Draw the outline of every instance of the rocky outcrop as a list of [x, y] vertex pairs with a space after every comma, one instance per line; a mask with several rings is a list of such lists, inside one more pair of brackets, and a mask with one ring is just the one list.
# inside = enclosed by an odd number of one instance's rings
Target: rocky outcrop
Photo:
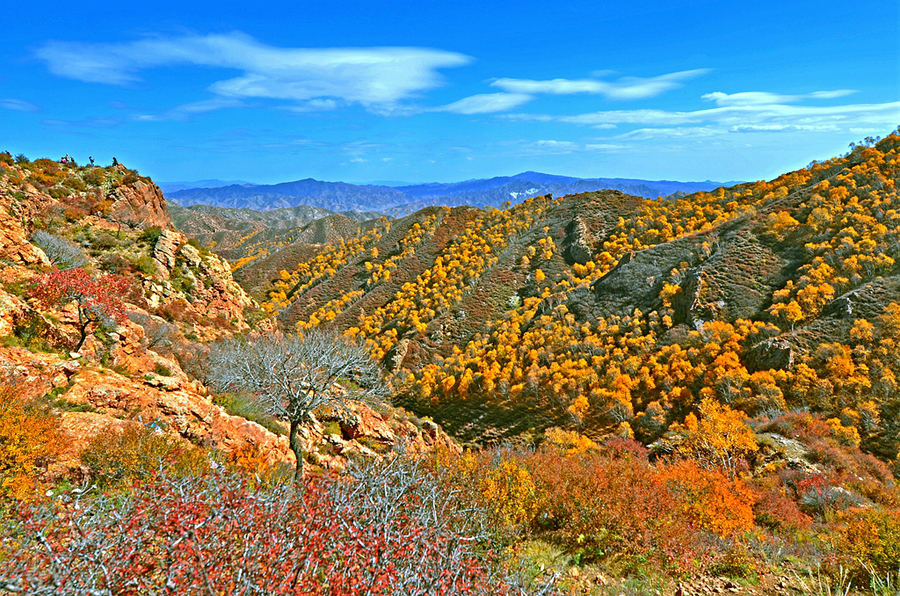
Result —
[[402, 367], [403, 362], [409, 350], [410, 339], [406, 338], [402, 338], [397, 344], [389, 353], [386, 358], [387, 369], [392, 372], [398, 372]]
[[111, 191], [108, 197], [112, 202], [108, 216], [112, 221], [124, 223], [132, 227], [143, 229], [154, 227], [164, 228], [168, 226], [170, 219], [163, 194], [157, 185], [144, 179], [140, 179], [133, 183], [119, 186]]
[[30, 218], [30, 212], [34, 209], [29, 209], [26, 194], [26, 201], [16, 200], [14, 193], [24, 194], [23, 192], [12, 189], [5, 179], [0, 179], [0, 259], [20, 265], [49, 265], [49, 260], [42, 250], [28, 242], [31, 231]]
[[[153, 257], [162, 279], [143, 279], [144, 293], [149, 306], [156, 308], [169, 304], [177, 303], [185, 316], [200, 321], [217, 321], [228, 324], [233, 331], [245, 331], [248, 327], [243, 317], [244, 310], [256, 304], [233, 279], [230, 267], [224, 259], [212, 253], [204, 253], [187, 243], [188, 239], [181, 233], [165, 229], [160, 235], [153, 250]], [[211, 337], [218, 334], [213, 332], [203, 337]]]
[[814, 463], [809, 448], [799, 441], [795, 439], [788, 438], [776, 433], [762, 433], [756, 436], [759, 444], [759, 450], [754, 459], [754, 467], [758, 470], [766, 468], [785, 468], [805, 471], [814, 474], [822, 473], [819, 466]]
[[[37, 354], [21, 348], [0, 348], [0, 369], [16, 384], [20, 395], [35, 398], [43, 396], [56, 389], [58, 405], [65, 405], [61, 426], [71, 435], [63, 461], [67, 470], [56, 470], [61, 474], [77, 472], [78, 460], [77, 455], [94, 435], [131, 424], [151, 425], [172, 433], [194, 444], [212, 447], [225, 455], [250, 445], [268, 465], [286, 464], [293, 466], [295, 461], [285, 434], [276, 434], [257, 423], [228, 413], [215, 403], [200, 383], [188, 380], [175, 361], [161, 360], [150, 351], [146, 352], [155, 364], [165, 363], [165, 369], [156, 368], [156, 372], [141, 370], [127, 376], [94, 364], [62, 359], [54, 354]], [[402, 444], [409, 450], [420, 452], [440, 447], [459, 451], [459, 447], [433, 423], [421, 420], [416, 424], [401, 412], [384, 405], [381, 412], [367, 405], [350, 404], [346, 409], [321, 413], [314, 425], [301, 429], [301, 440], [312, 461], [326, 468], [339, 469], [345, 467], [347, 458], [356, 455], [377, 457]]]
[[585, 264], [593, 258], [592, 251], [592, 247], [594, 239], [587, 225], [580, 217], [576, 216], [568, 226], [567, 234], [565, 241], [564, 257], [568, 262], [573, 263]]
[[22, 300], [0, 289], [0, 337], [11, 335], [27, 316], [29, 308]]
[[153, 250], [153, 258], [157, 265], [161, 276], [168, 279], [171, 272], [176, 266], [176, 254], [181, 246], [186, 242], [185, 237], [178, 232], [170, 230], [163, 230], [159, 236]]
[[710, 284], [709, 279], [705, 271], [697, 270], [690, 270], [681, 285], [683, 290], [676, 296], [673, 304], [675, 312], [675, 323], [685, 323], [695, 330], [702, 330], [705, 323], [717, 319], [725, 304], [720, 300], [716, 300], [715, 292], [710, 291]]
[[778, 370], [792, 370], [794, 365], [794, 348], [787, 340], [776, 338], [770, 338], [759, 342], [748, 349], [746, 353], [746, 361], [751, 372], [773, 369]]

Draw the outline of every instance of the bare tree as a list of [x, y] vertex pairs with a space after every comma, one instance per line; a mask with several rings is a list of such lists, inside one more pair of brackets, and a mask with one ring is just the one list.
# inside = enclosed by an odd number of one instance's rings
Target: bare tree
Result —
[[217, 389], [249, 393], [260, 408], [273, 416], [287, 420], [290, 426], [289, 438], [290, 446], [296, 457], [296, 475], [302, 477], [303, 451], [298, 434], [300, 427], [314, 421], [313, 412], [320, 407], [341, 408], [351, 402], [374, 403], [388, 394], [380, 368], [363, 346], [336, 333], [315, 329], [302, 336], [274, 334], [249, 338], [232, 338], [214, 344], [210, 352], [206, 380]]

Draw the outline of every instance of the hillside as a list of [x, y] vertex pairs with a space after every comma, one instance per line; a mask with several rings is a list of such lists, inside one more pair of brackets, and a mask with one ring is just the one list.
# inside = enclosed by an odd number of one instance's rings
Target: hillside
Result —
[[[234, 209], [200, 204], [184, 207], [170, 201], [166, 205], [174, 228], [199, 241], [202, 245], [215, 248], [218, 254], [235, 261], [258, 253], [265, 244], [271, 244], [266, 249], [297, 241], [323, 243], [335, 240], [343, 235], [343, 228], [355, 225], [348, 222], [362, 222], [382, 217], [382, 213], [350, 211], [339, 213], [320, 208], [303, 206], [263, 211], [251, 209]], [[311, 227], [307, 225], [318, 220], [333, 222], [330, 226], [320, 223]], [[348, 221], [347, 225], [337, 224]]]
[[[92, 168], [0, 155], [0, 441], [0, 591], [78, 594], [97, 585], [111, 593], [125, 584], [147, 593], [231, 592], [236, 576], [257, 593], [395, 593], [399, 581], [424, 595], [440, 584], [459, 594], [892, 594], [896, 585], [900, 521], [898, 484], [900, 293], [900, 220], [896, 187], [900, 170], [899, 135], [774, 179], [655, 201], [613, 190], [531, 198], [506, 209], [432, 206], [395, 220], [324, 216], [299, 227], [267, 221], [264, 214], [198, 209], [188, 220], [228, 226], [215, 248], [242, 256], [232, 264], [173, 227], [163, 195], [151, 181], [126, 168]], [[253, 406], [253, 393], [211, 391], [204, 383], [220, 339], [268, 337], [276, 326], [291, 334], [327, 327], [366, 345], [387, 374], [394, 404], [319, 409], [297, 435], [308, 471], [300, 479], [284, 472], [292, 461], [284, 420]], [[341, 378], [329, 388], [339, 394], [361, 387]], [[470, 447], [463, 452], [436, 422]]]
[[[233, 279], [229, 263], [173, 228], [165, 199], [155, 183], [124, 167], [83, 167], [42, 159], [32, 161], [3, 152], [0, 156], [0, 414], [10, 405], [8, 392], [34, 401], [58, 416], [67, 447], [46, 474], [50, 479], [80, 482], [79, 452], [99, 436], [127, 429], [164, 428], [184, 444], [213, 449], [225, 459], [238, 457], [249, 448], [258, 460], [274, 467], [293, 460], [280, 422], [229, 397], [212, 394], [203, 382], [208, 342], [257, 329], [264, 332], [271, 327], [261, 320], [259, 307]], [[351, 453], [373, 456], [372, 448], [383, 449], [408, 438], [423, 445], [432, 440], [404, 414], [386, 406], [379, 412], [363, 406], [353, 415], [325, 413], [303, 438], [311, 458], [322, 467], [342, 467]], [[216, 221], [249, 222], [265, 228], [265, 215], [256, 220], [210, 214]], [[0, 463], [0, 499], [7, 494], [7, 463]], [[342, 423], [346, 430], [325, 447], [326, 436]], [[444, 434], [428, 428], [436, 441], [444, 441]], [[300, 209], [290, 223], [300, 223], [305, 211]]]
[[899, 293], [896, 134], [879, 143], [781, 177], [662, 202], [607, 191], [555, 198], [538, 197], [506, 210], [434, 207], [380, 226], [362, 236], [335, 244], [311, 259], [288, 268], [273, 284], [264, 308], [276, 313], [285, 329], [324, 324], [366, 339], [404, 387], [402, 404], [433, 416], [466, 440], [489, 441], [529, 435], [556, 424], [581, 429], [596, 438], [615, 430], [651, 444], [707, 396], [755, 414], [789, 408], [809, 408], [854, 424], [865, 447], [890, 460], [897, 458], [897, 361], [894, 349]]
[[309, 179], [272, 185], [232, 185], [216, 188], [183, 189], [169, 193], [168, 197], [182, 205], [206, 204], [222, 207], [268, 210], [302, 205], [338, 211], [376, 211], [399, 216], [433, 205], [450, 206], [499, 207], [508, 201], [516, 203], [528, 198], [548, 194], [560, 195], [593, 191], [600, 189], [612, 189], [647, 198], [714, 189], [723, 184], [714, 182], [692, 182], [652, 181], [628, 179], [583, 179], [529, 172], [509, 177], [499, 177], [455, 183], [433, 183], [393, 187], [374, 185], [359, 186], [340, 182], [325, 182]]

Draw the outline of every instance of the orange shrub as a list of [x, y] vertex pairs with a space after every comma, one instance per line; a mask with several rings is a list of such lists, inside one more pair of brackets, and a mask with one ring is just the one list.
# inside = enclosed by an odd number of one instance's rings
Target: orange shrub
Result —
[[753, 507], [754, 495], [750, 488], [740, 480], [728, 478], [725, 474], [717, 470], [704, 469], [692, 461], [682, 460], [666, 466], [659, 472], [659, 477], [675, 496], [680, 513], [693, 523], [720, 536], [726, 536], [751, 529], [754, 521]]
[[162, 471], [175, 475], [190, 476], [201, 474], [209, 469], [211, 462], [206, 451], [195, 447], [183, 440], [166, 434], [160, 430], [153, 430], [137, 423], [121, 429], [107, 429], [93, 437], [81, 455], [81, 461], [89, 470], [94, 481], [105, 486], [131, 483], [149, 478]]
[[42, 470], [60, 451], [61, 437], [56, 417], [51, 414], [48, 409], [37, 404], [20, 399], [14, 386], [4, 382], [0, 387], [0, 498], [7, 497], [25, 499], [34, 494], [38, 476]]

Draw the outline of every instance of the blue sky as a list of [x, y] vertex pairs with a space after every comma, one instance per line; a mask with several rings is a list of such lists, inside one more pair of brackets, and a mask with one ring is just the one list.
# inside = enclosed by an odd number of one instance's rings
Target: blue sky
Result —
[[267, 183], [306, 178], [350, 181], [454, 181], [536, 171], [574, 176], [723, 181], [765, 179], [845, 151], [850, 142], [891, 132], [900, 122], [900, 10], [896, 1], [686, 2], [433, 2], [333, 0], [247, 3], [188, 1], [172, 3], [118, 2], [14, 3], [3, 11], [0, 81], [0, 148], [34, 157], [70, 154], [83, 163], [90, 154], [100, 163], [116, 158], [159, 181], [238, 179]]

